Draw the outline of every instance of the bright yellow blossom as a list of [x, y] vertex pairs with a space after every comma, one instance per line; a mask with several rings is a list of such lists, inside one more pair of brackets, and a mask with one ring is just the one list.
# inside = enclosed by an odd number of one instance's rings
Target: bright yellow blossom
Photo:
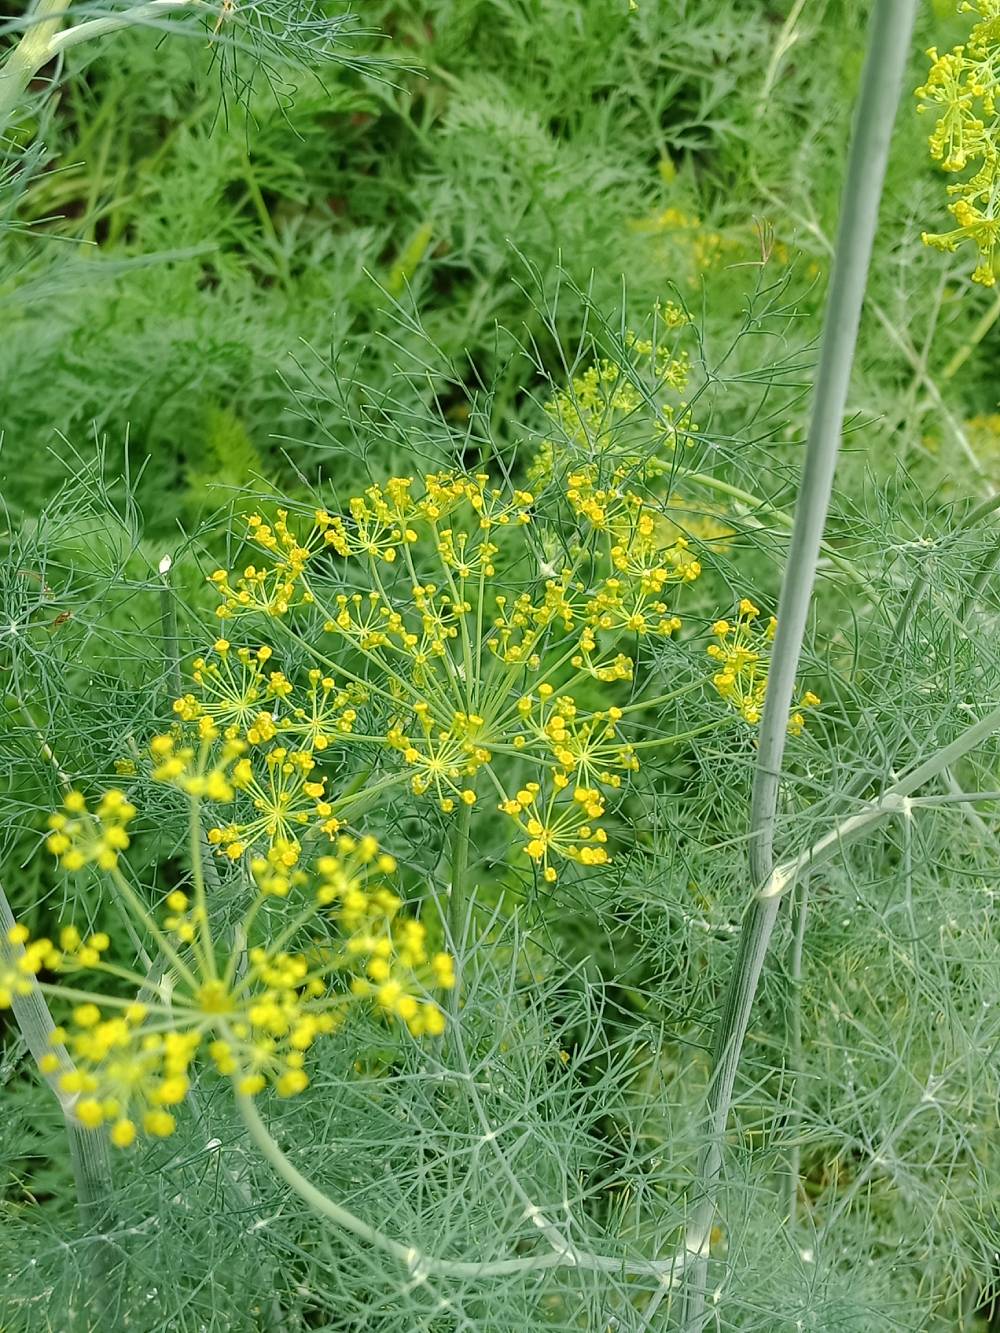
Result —
[[76, 871], [95, 863], [101, 870], [112, 870], [116, 866], [120, 852], [130, 846], [127, 826], [135, 814], [135, 809], [120, 790], [112, 789], [103, 794], [94, 812], [89, 813], [84, 796], [78, 791], [70, 791], [65, 799], [63, 810], [52, 814], [48, 822], [51, 831], [46, 841], [46, 845], [65, 870]]
[[958, 11], [977, 16], [966, 42], [941, 55], [933, 46], [927, 53], [932, 65], [925, 83], [916, 90], [920, 113], [932, 109], [937, 117], [929, 139], [930, 154], [946, 172], [957, 173], [975, 167], [972, 176], [947, 187], [953, 202], [948, 206], [958, 226], [942, 233], [923, 232], [922, 239], [928, 245], [949, 253], [970, 240], [976, 247], [979, 259], [971, 280], [988, 287], [996, 284], [998, 260], [997, 245], [1000, 235], [1000, 115], [997, 108], [1000, 95], [1000, 25], [993, 0], [962, 0]]
[[[716, 641], [708, 646], [707, 652], [719, 668], [711, 679], [716, 691], [749, 725], [756, 726], [761, 720], [767, 690], [769, 651], [778, 624], [774, 616], [769, 617], [766, 622], [760, 623], [760, 610], [747, 598], [740, 601], [734, 621], [720, 619], [711, 628]], [[802, 710], [819, 706], [819, 697], [807, 690], [789, 719], [788, 728], [792, 735], [800, 734], [806, 722]]]
[[[310, 532], [298, 537], [282, 512], [272, 528], [256, 515], [246, 535], [269, 555], [295, 550], [295, 593], [274, 602], [227, 578], [216, 578], [227, 619], [265, 614], [283, 630], [303, 604], [312, 618], [309, 634], [290, 631], [298, 647], [314, 657], [306, 682], [270, 661], [266, 678], [249, 653], [226, 644], [195, 665], [198, 688], [177, 705], [178, 715], [204, 738], [217, 732], [244, 739], [250, 748], [232, 767], [235, 807], [209, 834], [210, 841], [233, 859], [248, 851], [264, 858], [263, 880], [274, 894], [287, 892], [289, 858], [308, 831], [334, 833], [342, 817], [313, 768], [329, 746], [378, 745], [396, 760], [413, 794], [431, 796], [445, 814], [476, 805], [484, 789], [506, 796], [526, 762], [545, 797], [546, 824], [575, 829], [580, 823], [572, 792], [591, 785], [614, 789], [639, 766], [618, 713], [582, 710], [573, 692], [577, 682], [631, 682], [635, 662], [622, 643], [668, 638], [681, 626], [670, 600], [673, 589], [696, 580], [701, 566], [681, 536], [668, 534], [660, 515], [617, 477], [603, 487], [593, 469], [583, 468], [567, 479], [564, 496], [576, 534], [574, 551], [538, 580], [525, 582], [519, 568], [527, 544], [515, 534], [535, 524], [535, 493], [492, 483], [486, 474], [441, 473], [391, 479], [348, 501], [343, 513], [317, 512]], [[550, 880], [560, 859], [581, 862], [573, 836], [554, 838], [543, 861]], [[651, 350], [660, 377], [676, 387], [688, 372]], [[343, 565], [330, 592], [328, 558], [322, 575], [312, 556], [322, 548]], [[594, 372], [593, 392], [618, 380], [609, 363]], [[257, 709], [267, 694], [267, 726], [260, 725]], [[225, 665], [236, 656], [242, 675]], [[240, 814], [246, 795], [254, 811]]]
[[[40, 1068], [69, 1100], [77, 1120], [87, 1129], [105, 1129], [115, 1147], [128, 1148], [140, 1132], [153, 1137], [170, 1136], [194, 1079], [205, 1064], [250, 1096], [271, 1086], [280, 1097], [298, 1096], [309, 1084], [305, 1057], [318, 1039], [339, 1029], [351, 1006], [366, 998], [389, 1019], [401, 1023], [415, 1036], [440, 1034], [445, 1016], [429, 992], [455, 986], [454, 963], [447, 954], [429, 952], [425, 925], [408, 917], [390, 882], [397, 865], [372, 838], [339, 834], [308, 870], [286, 865], [274, 849], [251, 862], [258, 895], [246, 910], [239, 944], [221, 950], [208, 905], [177, 888], [167, 894], [162, 927], [144, 913], [139, 922], [173, 965], [169, 989], [104, 959], [111, 942], [102, 931], [84, 937], [73, 923], [60, 928], [58, 949], [47, 939], [32, 940], [21, 924], [10, 929], [0, 971], [0, 1008], [6, 1008], [40, 984], [56, 998], [64, 994], [73, 1001], [67, 1020], [51, 1034], [51, 1050], [40, 1058]], [[89, 818], [82, 799], [74, 793], [68, 799], [68, 814], [91, 819], [97, 829], [65, 834], [86, 847], [125, 816], [120, 797], [107, 793]], [[292, 931], [254, 941], [261, 906], [269, 896], [284, 896], [293, 890], [302, 895]], [[105, 994], [80, 975], [113, 976], [116, 985]], [[143, 999], [122, 999], [120, 980], [131, 979]], [[161, 739], [154, 747], [162, 761], [175, 751]], [[72, 973], [72, 989], [63, 989], [58, 975]], [[200, 838], [193, 837], [192, 858], [200, 859]], [[55, 974], [56, 982], [38, 982], [42, 970]]]

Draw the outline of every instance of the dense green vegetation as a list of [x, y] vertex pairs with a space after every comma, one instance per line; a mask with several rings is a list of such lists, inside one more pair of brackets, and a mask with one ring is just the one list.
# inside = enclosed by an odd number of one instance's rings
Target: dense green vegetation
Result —
[[[463, 1021], [431, 1051], [366, 1014], [330, 1040], [308, 1098], [268, 1106], [275, 1140], [328, 1194], [428, 1255], [531, 1255], [525, 1200], [542, 1200], [584, 1249], [659, 1257], [679, 1244], [692, 1209], [711, 1044], [748, 899], [744, 860], [756, 746], [753, 728], [722, 729], [704, 644], [744, 596], [775, 610], [801, 466], [869, 5], [851, 0], [756, 5], [734, 0], [376, 0], [318, 61], [317, 10], [282, 2], [271, 30], [173, 16], [67, 48], [19, 108], [0, 192], [0, 885], [35, 934], [73, 913], [130, 949], [112, 898], [55, 867], [41, 845], [65, 775], [91, 793], [126, 778], [139, 809], [129, 859], [133, 880], [158, 896], [187, 883], [186, 814], [142, 769], [150, 736], [170, 725], [178, 671], [215, 636], [210, 571], [243, 565], [245, 516], [287, 503], [298, 518], [402, 474], [479, 468], [543, 496], [538, 509], [559, 530], [545, 487], [594, 460], [558, 405], [592, 365], [610, 358], [637, 393], [628, 411], [609, 412], [600, 447], [693, 546], [704, 572], [681, 599], [682, 634], [636, 651], [635, 699], [706, 686], [635, 725], [706, 737], [650, 753], [611, 817], [611, 868], [575, 868], [547, 888], [503, 829], [484, 820], [473, 840], [480, 931], [462, 962]], [[997, 1087], [996, 805], [998, 752], [992, 739], [939, 772], [903, 811], [800, 883], [783, 909], [752, 1021], [734, 1109], [709, 1273], [709, 1326], [727, 1330], [986, 1330], [1000, 1327]], [[984, 510], [1000, 469], [1000, 299], [970, 279], [969, 255], [928, 249], [920, 233], [948, 228], [946, 185], [910, 91], [927, 77], [926, 47], [961, 42], [969, 21], [943, 0], [920, 14], [892, 148], [829, 525], [799, 677], [824, 700], [791, 743], [777, 829], [780, 857], [795, 856], [998, 703], [996, 520]], [[0, 1330], [374, 1330], [681, 1329], [676, 1289], [568, 1265], [479, 1283], [406, 1275], [375, 1250], [322, 1224], [259, 1163], [217, 1079], [192, 1093], [176, 1138], [136, 1146], [118, 1171], [111, 1240], [80, 1231], [61, 1115], [8, 1015], [0, 1015]], [[399, 859], [406, 901], [442, 947], [449, 942], [435, 905], [449, 873], [449, 821], [399, 790], [368, 803], [365, 826]], [[674, 349], [690, 361], [682, 429], [670, 448], [634, 348], [670, 307], [687, 312]], [[330, 786], [355, 791], [382, 763], [377, 749], [324, 760]], [[524, 588], [572, 549], [540, 538], [511, 576]], [[576, 691], [581, 711], [607, 707], [607, 686], [595, 678]], [[120, 1302], [95, 1314], [89, 1301], [111, 1268]], [[288, 676], [310, 661], [289, 647]]]

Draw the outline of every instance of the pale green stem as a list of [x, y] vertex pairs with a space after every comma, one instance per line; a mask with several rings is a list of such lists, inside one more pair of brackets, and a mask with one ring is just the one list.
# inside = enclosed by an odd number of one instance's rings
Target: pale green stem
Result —
[[798, 1103], [803, 1054], [802, 1037], [802, 972], [805, 932], [809, 905], [809, 883], [807, 879], [802, 883], [795, 906], [796, 914], [789, 970], [789, 976], [792, 989], [789, 1028], [789, 1061], [791, 1076], [787, 1097], [791, 1109], [785, 1127], [789, 1143], [786, 1182], [786, 1213], [788, 1233], [793, 1245], [796, 1231], [801, 1158], [800, 1138], [802, 1114]]
[[32, 80], [46, 64], [73, 46], [133, 26], [150, 25], [182, 8], [203, 8], [202, 0], [153, 0], [118, 13], [83, 22], [63, 30], [72, 0], [39, 0], [27, 19], [25, 32], [0, 69], [0, 137], [5, 134], [11, 120], [20, 108]]
[[6, 58], [0, 71], [0, 139], [5, 135], [11, 119], [20, 106], [31, 81], [39, 71], [52, 57], [52, 41], [59, 31], [67, 14], [71, 0], [39, 0], [27, 14], [25, 32], [18, 43]]
[[[776, 901], [790, 890], [802, 873], [830, 858], [861, 834], [888, 817], [907, 813], [911, 805], [910, 796], [928, 781], [941, 775], [966, 754], [1000, 729], [1000, 706], [964, 730], [956, 739], [905, 774], [885, 790], [878, 799], [842, 821], [796, 857], [772, 867], [760, 889], [760, 902]], [[990, 793], [983, 793], [972, 799], [990, 799]]]
[[632, 750], [656, 748], [666, 745], [675, 745], [703, 734], [711, 732], [735, 724], [739, 719], [734, 715], [727, 715], [685, 732], [647, 740], [627, 742]]
[[197, 936], [203, 961], [209, 976], [216, 979], [217, 973], [213, 939], [210, 925], [204, 866], [204, 845], [206, 841], [201, 821], [199, 797], [191, 795], [190, 800], [189, 826], [192, 875], [197, 921]]
[[161, 605], [161, 630], [163, 654], [172, 699], [179, 699], [184, 691], [181, 673], [179, 640], [176, 601], [170, 578], [172, 563], [171, 556], [166, 556], [160, 561], [159, 570], [161, 581], [160, 601]]
[[[997, 540], [984, 558], [960, 606], [958, 616], [962, 624], [967, 620], [975, 603], [982, 593], [991, 574], [1000, 558], [1000, 540]], [[1000, 493], [988, 498], [970, 512], [961, 525], [963, 531], [1000, 509]]]
[[[900, 328], [897, 320], [875, 301], [870, 299], [869, 304], [872, 313], [879, 322], [890, 341], [903, 353], [963, 452], [976, 472], [982, 477], [984, 470], [959, 422], [946, 405], [934, 379], [920, 363], [920, 358], [909, 338]], [[778, 206], [807, 231], [814, 236], [826, 253], [832, 254], [833, 247], [818, 224], [808, 216], [795, 217], [789, 205], [778, 199], [756, 175], [752, 173], [755, 185], [766, 199]]]
[[[107, 1139], [104, 1134], [84, 1127], [76, 1118], [74, 1112], [76, 1097], [63, 1091], [57, 1077], [72, 1070], [73, 1062], [64, 1045], [50, 1040], [55, 1026], [42, 992], [34, 985], [28, 994], [12, 996], [11, 1010], [19, 1031], [36, 1066], [47, 1053], [59, 1057], [59, 1071], [44, 1075], [63, 1115], [80, 1219], [85, 1232], [93, 1234], [109, 1230], [114, 1189]], [[109, 1275], [113, 1254], [108, 1241], [99, 1239], [89, 1252], [94, 1254], [94, 1268], [90, 1278], [92, 1289], [87, 1299], [87, 1313], [93, 1316], [110, 1309], [114, 1291]], [[15, 921], [9, 901], [0, 884], [0, 963], [15, 963], [24, 952], [22, 946], [10, 944], [7, 935]]]
[[[742, 489], [711, 475], [687, 470], [677, 466], [672, 472], [690, 482], [733, 498], [754, 511], [764, 514], [786, 530], [793, 530], [794, 519], [764, 498]], [[871, 580], [851, 562], [841, 555], [828, 543], [823, 541], [820, 548], [831, 564], [855, 582], [867, 585]]]
[[[916, 9], [916, 0], [877, 0], [872, 20], [860, 96], [849, 155], [837, 245], [825, 318], [804, 467], [780, 600], [752, 794], [750, 824], [750, 872], [753, 885], [763, 886], [773, 870], [773, 841], [787, 724], [839, 451], [848, 390], [891, 138]], [[716, 1037], [708, 1099], [707, 1140], [696, 1174], [693, 1235], [704, 1251], [692, 1267], [685, 1311], [685, 1333], [701, 1333], [706, 1319], [707, 1243], [715, 1217], [723, 1157], [723, 1145], [743, 1043], [759, 978], [771, 937], [780, 899], [759, 897], [747, 914]]]
[[135, 6], [118, 14], [105, 16], [76, 25], [57, 34], [49, 44], [50, 56], [58, 54], [74, 45], [104, 36], [131, 26], [155, 25], [158, 19], [177, 10], [203, 7], [200, 0], [152, 0], [146, 4]]
[[470, 855], [470, 838], [472, 807], [462, 803], [452, 832], [450, 844], [448, 903], [447, 919], [453, 947], [460, 956], [463, 951], [462, 945], [466, 934], [468, 905], [468, 879]]
[[600, 1255], [569, 1247], [540, 1254], [488, 1260], [448, 1260], [429, 1255], [414, 1246], [405, 1246], [363, 1220], [332, 1199], [298, 1171], [273, 1138], [261, 1118], [252, 1098], [237, 1092], [236, 1101], [252, 1142], [271, 1167], [315, 1213], [331, 1222], [338, 1228], [394, 1259], [406, 1269], [415, 1284], [437, 1277], [474, 1280], [567, 1267], [596, 1272], [629, 1275], [654, 1280], [662, 1287], [673, 1286], [691, 1259], [691, 1252], [686, 1246], [668, 1258], [657, 1260]]
[[765, 78], [757, 104], [757, 116], [762, 117], [768, 107], [770, 96], [783, 60], [798, 39], [797, 25], [807, 0], [796, 0], [793, 5], [780, 31], [768, 64]]
[[[929, 556], [924, 562], [905, 598], [893, 628], [892, 642], [897, 643], [901, 641], [931, 581], [933, 574], [933, 556]], [[1000, 542], [985, 559], [981, 568], [961, 603], [958, 616], [963, 623], [1000, 555]], [[970, 510], [954, 530], [957, 534], [967, 531], [1000, 509], [1000, 492], [987, 498]]]
[[942, 379], [948, 380], [954, 376], [1000, 317], [1000, 294], [976, 324], [965, 343], [956, 351], [941, 373]]
[[150, 910], [142, 900], [138, 893], [127, 881], [119, 868], [115, 867], [110, 873], [112, 880], [134, 917], [140, 922], [157, 945], [160, 953], [164, 955], [195, 992], [198, 987], [198, 983], [193, 973], [158, 925]]

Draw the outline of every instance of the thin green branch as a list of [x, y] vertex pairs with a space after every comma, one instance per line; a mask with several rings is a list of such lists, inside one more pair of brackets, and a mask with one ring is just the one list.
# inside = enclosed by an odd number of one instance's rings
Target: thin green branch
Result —
[[[906, 813], [914, 803], [909, 800], [911, 794], [932, 779], [946, 772], [952, 764], [1000, 729], [1000, 708], [996, 708], [964, 731], [952, 742], [939, 750], [886, 789], [876, 801], [843, 820], [798, 856], [773, 867], [760, 889], [761, 901], [778, 899], [790, 890], [803, 872], [823, 862], [875, 824], [892, 815]], [[989, 799], [988, 793], [973, 799]], [[933, 803], [940, 803], [942, 797], [936, 797]]]
[[158, 569], [161, 582], [160, 600], [161, 606], [161, 628], [164, 663], [167, 673], [172, 699], [179, 699], [183, 692], [177, 614], [176, 598], [171, 580], [172, 558], [167, 554], [160, 562]]
[[[764, 514], [787, 531], [793, 531], [794, 519], [781, 509], [762, 497], [742, 489], [709, 474], [688, 470], [681, 466], [673, 468], [675, 474], [683, 477], [685, 481], [712, 490], [736, 500], [753, 511]], [[853, 563], [838, 553], [830, 543], [822, 540], [821, 548], [829, 563], [854, 582], [863, 585], [870, 585], [871, 579]]]
[[421, 1283], [436, 1277], [475, 1280], [563, 1267], [606, 1273], [624, 1273], [653, 1280], [665, 1287], [673, 1286], [691, 1260], [692, 1252], [687, 1246], [662, 1260], [633, 1259], [595, 1254], [572, 1247], [540, 1254], [489, 1260], [447, 1260], [428, 1255], [416, 1247], [403, 1245], [357, 1216], [328, 1196], [298, 1171], [281, 1150], [261, 1118], [252, 1098], [237, 1092], [236, 1100], [251, 1140], [271, 1167], [314, 1212], [332, 1222], [335, 1226], [394, 1259], [409, 1272], [414, 1283]]

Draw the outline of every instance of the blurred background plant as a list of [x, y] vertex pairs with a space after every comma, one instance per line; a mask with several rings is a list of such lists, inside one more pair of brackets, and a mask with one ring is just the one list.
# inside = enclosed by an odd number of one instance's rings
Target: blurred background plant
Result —
[[[296, 44], [253, 48], [254, 33], [182, 18], [71, 46], [36, 85], [2, 178], [0, 397], [0, 657], [3, 880], [19, 914], [37, 931], [66, 915], [122, 939], [109, 902], [73, 889], [38, 851], [62, 778], [109, 786], [169, 715], [174, 667], [163, 645], [160, 560], [169, 551], [183, 651], [205, 646], [193, 627], [214, 604], [203, 576], [240, 553], [225, 535], [239, 516], [285, 499], [302, 506], [324, 481], [345, 498], [392, 474], [465, 464], [526, 482], [537, 457], [592, 462], [592, 438], [566, 414], [594, 364], [630, 362], [626, 333], [671, 303], [691, 314], [690, 378], [669, 400], [685, 429], [667, 450], [661, 402], [637, 373], [626, 410], [598, 408], [602, 452], [625, 463], [706, 565], [683, 618], [699, 641], [746, 596], [773, 613], [800, 461], [807, 398], [868, 6], [848, 0], [780, 4], [432, 0], [367, 6], [332, 62], [313, 51], [303, 8]], [[474, 848], [487, 927], [471, 961], [459, 1040], [433, 1058], [366, 1019], [326, 1044], [308, 1098], [269, 1110], [272, 1131], [293, 1162], [335, 1198], [432, 1254], [529, 1253], [538, 1234], [510, 1177], [573, 1239], [581, 1227], [649, 1256], [668, 1254], [683, 1235], [714, 1021], [747, 898], [741, 867], [754, 749], [751, 729], [646, 760], [622, 807], [633, 848], [608, 871], [566, 876], [546, 897], [489, 833]], [[988, 1184], [996, 1169], [995, 807], [961, 795], [998, 788], [996, 747], [961, 762], [917, 806], [817, 874], [780, 925], [750, 1033], [728, 1144], [722, 1228], [713, 1235], [712, 1308], [722, 1329], [981, 1330], [1000, 1325], [1000, 1226]], [[968, 257], [928, 251], [920, 233], [941, 226], [943, 177], [927, 151], [929, 123], [903, 109], [896, 134], [805, 676], [825, 702], [797, 745], [778, 830], [781, 849], [795, 853], [997, 700], [995, 520], [965, 521], [996, 485], [996, 296], [971, 282]], [[325, 1231], [256, 1164], [236, 1116], [211, 1091], [170, 1140], [137, 1148], [120, 1171], [112, 1244], [131, 1274], [109, 1326], [141, 1330], [671, 1328], [679, 1315], [670, 1292], [647, 1326], [642, 1282], [566, 1267], [460, 1283], [416, 1282], [349, 1238]], [[93, 1246], [76, 1225], [59, 1112], [9, 1025], [2, 1058], [0, 1317], [13, 1330], [73, 1326], [86, 1294]], [[376, 813], [409, 888], [442, 881], [443, 828], [394, 799]], [[150, 794], [131, 848], [136, 874], [166, 892], [183, 882], [184, 819]], [[970, 22], [942, 1], [923, 14], [908, 86], [927, 80], [926, 48], [963, 42]], [[645, 668], [670, 690], [678, 660], [663, 644]]]

